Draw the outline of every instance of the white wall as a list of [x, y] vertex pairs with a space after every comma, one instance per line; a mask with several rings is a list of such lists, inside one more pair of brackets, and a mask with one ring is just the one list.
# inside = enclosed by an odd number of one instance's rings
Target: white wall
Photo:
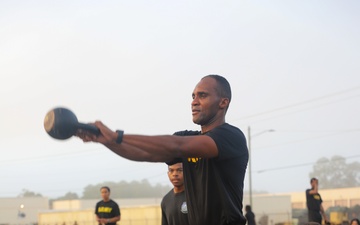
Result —
[[[255, 218], [258, 225], [260, 219], [263, 215], [267, 215], [268, 219], [267, 224], [272, 225], [277, 223], [281, 223], [288, 222], [292, 220], [291, 197], [290, 195], [278, 195], [270, 196], [272, 195], [264, 196], [260, 196], [254, 195], [253, 198], [252, 210], [255, 214]], [[249, 196], [244, 195], [243, 206], [244, 208], [243, 211], [245, 215], [245, 206], [249, 204]]]
[[[97, 202], [101, 200], [102, 199], [77, 199], [75, 200], [63, 200], [55, 201], [54, 200], [52, 209], [55, 210], [70, 210], [89, 209], [94, 209], [95, 211], [95, 206]], [[118, 203], [120, 207], [137, 206], [160, 205], [161, 201], [162, 198], [136, 198], [126, 199], [122, 198], [120, 199], [113, 199], [114, 201]]]
[[[25, 225], [32, 224], [37, 222], [37, 215], [39, 211], [44, 210], [48, 210], [49, 206], [48, 199], [43, 197], [26, 197], [24, 198], [0, 198], [0, 224], [7, 224], [11, 225], [15, 224], [20, 225]], [[24, 213], [26, 217], [22, 218], [18, 216], [19, 212]], [[20, 206], [23, 205], [23, 208]]]

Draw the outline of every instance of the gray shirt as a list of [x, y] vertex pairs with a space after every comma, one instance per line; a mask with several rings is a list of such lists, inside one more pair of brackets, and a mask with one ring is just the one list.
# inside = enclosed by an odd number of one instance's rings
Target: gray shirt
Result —
[[162, 200], [161, 204], [162, 214], [162, 225], [187, 225], [189, 224], [188, 220], [187, 209], [186, 200], [184, 191], [179, 193], [174, 193], [173, 189], [166, 194]]

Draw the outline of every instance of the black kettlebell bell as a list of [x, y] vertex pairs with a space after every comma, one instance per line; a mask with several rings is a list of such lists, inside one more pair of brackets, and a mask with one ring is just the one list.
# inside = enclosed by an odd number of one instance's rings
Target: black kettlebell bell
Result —
[[46, 114], [44, 121], [44, 127], [47, 133], [52, 137], [56, 139], [63, 140], [67, 139], [75, 135], [78, 129], [82, 129], [90, 132], [96, 135], [100, 133], [99, 129], [96, 126], [87, 124], [79, 123], [74, 113], [68, 109], [59, 107], [51, 110]]

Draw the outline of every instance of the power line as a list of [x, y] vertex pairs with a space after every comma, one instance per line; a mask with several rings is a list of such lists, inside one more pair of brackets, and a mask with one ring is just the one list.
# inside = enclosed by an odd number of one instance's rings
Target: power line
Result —
[[[306, 166], [315, 164], [316, 163], [318, 162], [308, 162], [310, 163], [305, 163], [292, 165], [280, 167], [265, 169], [255, 171], [253, 172], [261, 173], [271, 171], [287, 169], [293, 168]], [[338, 160], [344, 159], [355, 158], [359, 158], [360, 156], [360, 155], [352, 155], [354, 156], [343, 157], [340, 159]], [[331, 161], [327, 162], [325, 163], [331, 163], [329, 162]]]
[[272, 116], [262, 119], [250, 122], [253, 123], [251, 124], [255, 123], [271, 119], [281, 117], [285, 115], [293, 114], [296, 113], [301, 112], [312, 109], [321, 107], [327, 105], [339, 102], [346, 100], [352, 99], [353, 98], [360, 97], [360, 95], [356, 95], [352, 96], [338, 100], [321, 104], [320, 104], [306, 108], [297, 110], [297, 111], [288, 112]]
[[345, 90], [329, 94], [311, 99], [304, 101], [288, 105], [273, 109], [272, 109], [258, 113], [242, 117], [238, 119], [232, 120], [235, 121], [251, 118], [260, 116], [275, 112], [291, 108], [302, 105], [328, 98], [350, 92], [360, 89], [360, 85], [356, 87], [350, 88]]
[[70, 156], [74, 155], [87, 153], [95, 151], [97, 151], [101, 148], [97, 148], [95, 149], [90, 149], [86, 150], [76, 151], [65, 153], [56, 154], [48, 155], [37, 157], [33, 157], [27, 158], [17, 159], [1, 160], [0, 163], [20, 162], [27, 161], [42, 160], [47, 159], [56, 158], [64, 156]]
[[348, 133], [360, 131], [360, 129], [350, 129], [352, 130], [348, 130], [340, 132], [330, 134], [322, 135], [314, 137], [307, 138], [293, 141], [285, 142], [272, 145], [264, 146], [255, 148], [257, 149], [268, 148], [280, 146], [285, 145], [296, 143], [303, 142], [305, 141], [317, 139], [327, 137], [341, 134], [346, 133]]
[[360, 128], [355, 128], [357, 129], [350, 129], [342, 130], [344, 129], [338, 130], [292, 130], [294, 129], [289, 130], [285, 129], [286, 130], [280, 129], [282, 130], [277, 129], [276, 132], [279, 133], [283, 132], [286, 133], [286, 132], [288, 133], [292, 132], [293, 134], [294, 132], [301, 133], [329, 133], [342, 132], [357, 131], [359, 130], [360, 132]]

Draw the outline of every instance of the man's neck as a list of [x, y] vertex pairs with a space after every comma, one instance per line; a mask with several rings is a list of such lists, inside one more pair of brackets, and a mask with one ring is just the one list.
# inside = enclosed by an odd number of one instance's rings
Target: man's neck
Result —
[[202, 134], [206, 133], [211, 130], [219, 126], [224, 124], [225, 123], [225, 119], [221, 120], [215, 121], [211, 123], [206, 125], [202, 125], [201, 128], [201, 132]]
[[174, 187], [174, 193], [180, 193], [184, 191], [184, 186], [179, 186], [181, 187]]

